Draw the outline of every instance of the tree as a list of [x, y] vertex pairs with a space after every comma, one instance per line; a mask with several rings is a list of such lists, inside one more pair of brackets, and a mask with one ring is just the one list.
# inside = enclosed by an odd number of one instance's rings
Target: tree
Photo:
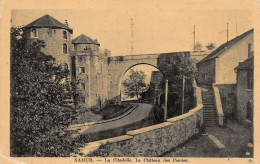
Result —
[[146, 75], [141, 71], [135, 71], [131, 69], [130, 70], [130, 74], [128, 75], [126, 80], [124, 80], [123, 85], [125, 89], [124, 92], [126, 96], [133, 98], [133, 97], [137, 97], [139, 100], [139, 95], [147, 90], [148, 86], [145, 82]]
[[[193, 94], [193, 89], [191, 83], [193, 79], [196, 72], [188, 53], [184, 52], [184, 53], [165, 54], [161, 54], [158, 59], [158, 67], [164, 76], [164, 78], [167, 78], [169, 83], [168, 87], [169, 91], [169, 96], [168, 100], [172, 100], [168, 102], [168, 106], [170, 109], [171, 105], [169, 103], [173, 103], [172, 107], [173, 109], [167, 111], [172, 112], [177, 112], [175, 111], [181, 109], [182, 97], [183, 78], [185, 78], [185, 97], [187, 98], [192, 96]], [[186, 101], [185, 108], [187, 109], [194, 104], [191, 103], [193, 102]], [[160, 86], [164, 91], [165, 89], [165, 80], [162, 80]]]
[[70, 151], [74, 148], [71, 144], [69, 137], [71, 132], [66, 130], [68, 126], [76, 116], [76, 110], [67, 105], [74, 95], [71, 85], [68, 83], [67, 78], [69, 74], [68, 70], [62, 68], [62, 66], [53, 64], [54, 58], [43, 53], [41, 50], [45, 46], [44, 42], [40, 40], [32, 41], [28, 39], [20, 28], [11, 27], [11, 121], [11, 156], [69, 156]]
[[197, 42], [194, 47], [193, 46], [194, 51], [201, 51], [202, 49], [202, 44], [198, 42]]
[[216, 48], [214, 47], [216, 47], [214, 43], [210, 42], [212, 43], [207, 43], [209, 44], [205, 47], [209, 50], [212, 50]]

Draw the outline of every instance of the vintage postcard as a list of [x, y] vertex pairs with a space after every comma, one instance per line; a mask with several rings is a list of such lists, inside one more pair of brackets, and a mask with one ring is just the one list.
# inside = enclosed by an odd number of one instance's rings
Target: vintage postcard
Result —
[[258, 153], [259, 139], [258, 127], [259, 123], [258, 83], [259, 39], [260, 2], [252, 0], [247, 1], [237, 0], [218, 1], [214, 0], [157, 1], [149, 0], [134, 1], [104, 0], [97, 1], [83, 0], [68, 1], [32, 0], [2, 0], [1, 5], [1, 48], [1, 79], [1, 108], [1, 126], [0, 163], [151, 163], [204, 163], [208, 162], [223, 163], [259, 163]]

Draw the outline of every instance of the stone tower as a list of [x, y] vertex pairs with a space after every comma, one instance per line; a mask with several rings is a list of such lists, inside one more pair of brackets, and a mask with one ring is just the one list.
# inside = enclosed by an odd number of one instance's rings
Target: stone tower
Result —
[[109, 54], [101, 52], [99, 48], [100, 44], [96, 41], [83, 34], [82, 34], [71, 41], [75, 50], [71, 53], [72, 69], [72, 75], [73, 79], [77, 80], [78, 83], [77, 90], [80, 96], [79, 103], [81, 105], [88, 108], [90, 107], [101, 108], [106, 101], [108, 97], [108, 70], [107, 72]]
[[52, 55], [55, 59], [55, 64], [60, 64], [66, 68], [70, 70], [71, 66], [70, 58], [71, 36], [73, 32], [73, 30], [66, 25], [60, 22], [54, 18], [49, 15], [46, 15], [30, 23], [22, 28], [26, 35], [33, 40], [38, 39], [43, 40], [45, 43], [45, 47], [43, 50], [44, 53], [48, 55]]

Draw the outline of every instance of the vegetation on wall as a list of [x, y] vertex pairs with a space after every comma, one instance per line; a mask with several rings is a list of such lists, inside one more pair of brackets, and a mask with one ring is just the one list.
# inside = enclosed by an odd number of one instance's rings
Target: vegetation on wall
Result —
[[11, 156], [69, 156], [70, 151], [75, 148], [71, 144], [69, 136], [71, 132], [66, 130], [66, 129], [75, 117], [77, 111], [69, 106], [74, 95], [71, 85], [68, 83], [67, 78], [70, 72], [59, 65], [54, 65], [53, 62], [54, 58], [45, 54], [40, 50], [44, 47], [44, 42], [39, 40], [32, 42], [27, 38], [20, 28], [16, 28], [12, 27], [11, 30], [11, 121], [11, 125], [10, 130], [11, 138]]

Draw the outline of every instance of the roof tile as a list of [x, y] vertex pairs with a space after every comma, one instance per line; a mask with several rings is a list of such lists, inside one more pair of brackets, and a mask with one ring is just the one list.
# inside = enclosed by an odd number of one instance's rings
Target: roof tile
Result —
[[34, 27], [38, 28], [49, 27], [54, 27], [64, 29], [66, 29], [72, 33], [73, 31], [72, 29], [60, 22], [54, 18], [47, 14], [42, 17], [41, 17], [25, 26], [22, 28], [29, 28]]
[[253, 29], [250, 30], [244, 33], [229, 41], [225, 43], [220, 46], [215, 50], [207, 56], [201, 60], [201, 61], [196, 64], [198, 64], [211, 59], [215, 58], [219, 56], [231, 47], [237, 43], [252, 32], [255, 30]]

